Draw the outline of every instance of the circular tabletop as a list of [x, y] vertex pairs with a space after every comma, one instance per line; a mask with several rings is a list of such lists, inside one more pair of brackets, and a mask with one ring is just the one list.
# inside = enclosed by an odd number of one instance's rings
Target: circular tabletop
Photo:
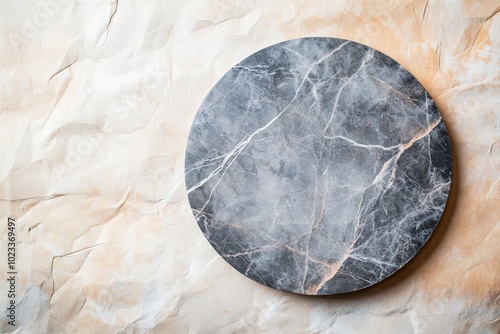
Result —
[[197, 222], [207, 240], [230, 265], [254, 281], [280, 290], [309, 295], [326, 295], [354, 291], [373, 285], [397, 271], [415, 255], [428, 239], [440, 219], [447, 200], [451, 178], [451, 157], [449, 139], [441, 116], [432, 99], [415, 77], [389, 57], [369, 47], [350, 41], [332, 38], [302, 38], [277, 44], [254, 53], [227, 72], [208, 94], [195, 117], [188, 140], [185, 164], [185, 177], [190, 205]]

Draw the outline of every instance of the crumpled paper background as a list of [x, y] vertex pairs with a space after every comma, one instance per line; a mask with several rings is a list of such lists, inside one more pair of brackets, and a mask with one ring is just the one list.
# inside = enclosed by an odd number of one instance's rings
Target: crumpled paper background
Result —
[[[6, 290], [7, 216], [17, 219], [17, 327], [8, 326], [4, 313], [0, 322], [1, 332], [32, 333], [467, 333], [496, 333], [500, 326], [500, 54], [500, 0], [401, 1], [397, 0], [332, 1], [196, 0], [132, 1], [16, 0], [0, 2], [0, 160], [0, 260], [0, 304], [5, 311], [8, 301]], [[189, 208], [183, 177], [184, 151], [190, 125], [202, 100], [219, 78], [232, 66], [255, 51], [284, 40], [308, 36], [327, 36], [353, 40], [376, 48], [403, 64], [429, 91], [443, 114], [452, 142], [454, 167], [450, 201], [439, 226], [422, 251], [403, 269], [377, 286], [351, 294], [327, 297], [307, 297], [276, 291], [258, 284], [237, 273], [216, 254], [198, 228]]]

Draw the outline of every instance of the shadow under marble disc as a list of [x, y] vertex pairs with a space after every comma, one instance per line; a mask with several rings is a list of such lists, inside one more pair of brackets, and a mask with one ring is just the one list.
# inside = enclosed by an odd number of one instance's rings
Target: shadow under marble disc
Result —
[[451, 177], [451, 153], [446, 128], [432, 99], [418, 81], [406, 70], [392, 59], [373, 49], [355, 42], [331, 38], [303, 38], [274, 45], [253, 54], [227, 72], [206, 97], [194, 120], [188, 140], [185, 165], [186, 181], [190, 205], [202, 232], [218, 253], [233, 267], [255, 281], [277, 289], [301, 294], [322, 295], [348, 292], [361, 289], [379, 282], [399, 269], [413, 257], [427, 240], [441, 217], [448, 195]]

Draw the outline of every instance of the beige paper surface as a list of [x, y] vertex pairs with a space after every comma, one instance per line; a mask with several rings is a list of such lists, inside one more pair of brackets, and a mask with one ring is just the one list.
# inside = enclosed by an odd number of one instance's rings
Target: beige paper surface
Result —
[[[130, 0], [100, 1], [42, 0], [0, 2], [0, 255], [0, 280], [1, 332], [32, 333], [474, 333], [496, 333], [500, 326], [500, 20], [498, 0], [402, 1], [398, 0], [330, 1], [198, 0], [134, 1]], [[351, 39], [380, 50], [405, 66], [428, 90], [443, 114], [453, 144], [453, 180], [448, 206], [438, 228], [422, 251], [400, 272], [372, 288], [342, 296], [306, 297], [276, 291], [254, 282], [235, 271], [219, 257], [204, 238], [191, 213], [183, 180], [184, 151], [190, 126], [198, 107], [209, 90], [228, 69], [251, 53], [278, 42], [309, 35]], [[16, 220], [16, 327], [8, 324], [8, 216]]]

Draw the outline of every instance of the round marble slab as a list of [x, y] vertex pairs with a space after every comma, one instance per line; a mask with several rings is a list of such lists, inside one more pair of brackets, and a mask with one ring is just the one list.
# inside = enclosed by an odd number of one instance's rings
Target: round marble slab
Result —
[[310, 295], [322, 295], [349, 292], [373, 285], [397, 271], [415, 255], [427, 240], [438, 223], [446, 203], [451, 179], [451, 152], [446, 129], [436, 105], [420, 83], [403, 67], [387, 56], [369, 47], [350, 41], [331, 38], [303, 38], [274, 45], [253, 54], [227, 72], [206, 97], [193, 122], [186, 151], [185, 176], [191, 208], [202, 232], [218, 253], [235, 269], [257, 282], [281, 290]]

